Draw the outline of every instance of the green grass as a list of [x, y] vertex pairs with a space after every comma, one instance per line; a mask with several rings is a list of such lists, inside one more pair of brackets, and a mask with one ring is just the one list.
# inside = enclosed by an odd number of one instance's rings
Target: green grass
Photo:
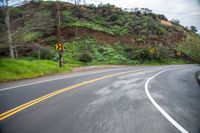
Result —
[[[45, 60], [32, 60], [16, 59], [18, 60], [10, 59], [0, 59], [0, 82], [6, 81], [10, 81], [24, 79], [37, 77], [47, 75], [53, 74], [57, 73], [70, 71], [73, 67], [80, 66], [80, 64], [66, 64], [61, 68], [60, 69], [57, 62], [56, 62]], [[183, 60], [179, 60], [169, 59], [167, 60], [163, 60], [162, 62], [152, 61], [145, 61], [144, 63], [140, 63], [140, 62], [136, 60], [129, 63], [122, 63], [116, 62], [110, 63], [112, 62], [105, 63], [107, 62], [98, 63], [92, 62], [88, 64], [81, 64], [85, 66], [96, 65], [112, 65], [110, 64], [117, 65], [158, 65], [177, 64], [186, 64], [187, 62]]]
[[5, 59], [0, 59], [0, 82], [5, 81], [17, 80], [22, 79], [31, 78], [45, 75], [57, 73], [61, 72], [65, 72], [70, 71], [73, 66], [77, 66], [78, 65], [74, 65], [66, 64], [61, 68], [60, 69], [57, 62], [56, 62], [45, 60], [36, 60], [28, 61], [30, 60], [25, 60], [19, 59], [21, 60]]
[[75, 22], [71, 23], [65, 25], [64, 23], [62, 27], [64, 27], [71, 26], [71, 27], [75, 26], [79, 27], [83, 27], [93, 30], [97, 31], [102, 32], [113, 35], [126, 35], [128, 34], [128, 30], [122, 27], [116, 25], [114, 26], [106, 27], [99, 24], [94, 23], [86, 21], [76, 21], [78, 22], [73, 23]]

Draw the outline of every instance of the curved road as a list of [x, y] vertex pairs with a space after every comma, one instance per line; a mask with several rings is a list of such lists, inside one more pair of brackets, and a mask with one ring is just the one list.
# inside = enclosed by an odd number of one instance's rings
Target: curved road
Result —
[[176, 133], [183, 132], [200, 133], [200, 87], [195, 78], [195, 73], [200, 70], [199, 66], [191, 65], [170, 65], [168, 66], [158, 66], [124, 67], [106, 69], [87, 72], [73, 73], [39, 78], [6, 83], [0, 84], [0, 133], [145, 133], [149, 132], [156, 133]]

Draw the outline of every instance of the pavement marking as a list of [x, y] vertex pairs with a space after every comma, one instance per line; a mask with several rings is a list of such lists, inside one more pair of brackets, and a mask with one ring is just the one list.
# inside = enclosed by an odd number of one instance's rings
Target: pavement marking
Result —
[[161, 106], [157, 104], [150, 94], [149, 91], [148, 86], [149, 82], [157, 76], [167, 71], [177, 69], [181, 69], [179, 68], [172, 68], [174, 69], [169, 69], [161, 71], [148, 79], [145, 84], [145, 91], [149, 99], [152, 103], [165, 118], [179, 130], [180, 132], [185, 133], [190, 133], [185, 129], [178, 123], [166, 112], [164, 110]]
[[119, 68], [121, 69], [108, 70], [102, 71], [94, 72], [83, 74], [72, 75], [70, 76], [57, 78], [46, 80], [36, 82], [32, 83], [29, 83], [21, 85], [9, 87], [4, 88], [0, 89], [0, 93], [2, 91], [10, 90], [15, 88], [27, 86], [31, 85], [38, 84], [46, 82], [55, 81], [56, 80], [65, 79], [69, 78], [82, 76], [87, 75], [91, 75], [92, 74], [106, 72], [120, 70], [127, 69], [131, 69], [129, 68]]
[[[114, 68], [114, 70], [113, 69], [111, 70], [100, 71], [94, 72], [83, 74], [72, 75], [70, 76], [57, 78], [46, 80], [36, 82], [32, 83], [22, 84], [23, 85], [14, 86], [3, 88], [1, 89], [0, 87], [0, 92], [3, 91], [10, 90], [15, 88], [27, 86], [31, 85], [38, 84], [46, 82], [53, 81], [57, 80], [70, 78], [73, 77], [77, 77], [87, 75], [98, 73], [105, 72], [114, 71], [118, 70], [129, 69], [131, 68], [120, 68], [118, 69]], [[162, 67], [166, 67], [168, 66], [164, 66]]]
[[78, 84], [73, 85], [59, 90], [53, 92], [40, 97], [28, 102], [21, 105], [12, 109], [7, 111], [0, 114], [0, 121], [1, 121], [21, 111], [36, 104], [41, 102], [52, 97], [62, 93], [78, 87], [85, 85], [90, 84], [97, 81], [112, 77], [117, 76], [124, 74], [128, 74], [128, 73], [144, 71], [144, 69], [138, 69], [140, 70], [135, 70], [123, 72], [112, 74], [98, 78], [91, 80], [82, 82]]

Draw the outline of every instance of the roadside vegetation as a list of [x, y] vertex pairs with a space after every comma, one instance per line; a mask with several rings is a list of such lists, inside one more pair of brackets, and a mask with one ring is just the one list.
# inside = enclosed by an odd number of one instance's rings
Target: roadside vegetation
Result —
[[180, 64], [187, 63], [187, 61], [183, 59], [178, 57], [175, 59], [173, 58], [173, 54], [172, 52], [171, 54], [169, 49], [161, 45], [156, 48], [155, 47], [155, 52], [152, 56], [149, 51], [150, 47], [143, 47], [143, 48], [136, 46], [127, 46], [122, 43], [118, 42], [117, 42], [111, 45], [98, 43], [95, 39], [89, 38], [80, 38], [71, 42], [65, 43], [65, 52], [63, 56], [65, 63], [86, 64], [94, 65], [97, 64], [125, 64], [129, 65], [150, 64]]
[[188, 34], [184, 42], [183, 42], [178, 46], [178, 50], [182, 51], [182, 53], [183, 53], [188, 57], [191, 59], [192, 59], [196, 62], [200, 63], [200, 39], [199, 35], [197, 35], [193, 33], [188, 33]]
[[[147, 8], [136, 8], [128, 10], [119, 8], [109, 4], [105, 5], [101, 4], [97, 6], [93, 5], [74, 5], [70, 3], [62, 2], [61, 5], [61, 36], [64, 47], [63, 59], [64, 67], [62, 68], [58, 68], [58, 54], [55, 49], [56, 39], [56, 13], [55, 2], [51, 1], [37, 1], [31, 0], [31, 1], [24, 3], [20, 6], [12, 7], [4, 7], [0, 8], [0, 72], [0, 81], [10, 80], [14, 80], [45, 75], [59, 72], [68, 71], [71, 67], [75, 66], [111, 64], [142, 65], [178, 64], [193, 63], [200, 63], [200, 36], [196, 34], [197, 30], [193, 25], [189, 28], [181, 26], [179, 20], [174, 19], [170, 21], [163, 14], [156, 14]], [[11, 37], [11, 41], [8, 41], [7, 37]], [[153, 53], [150, 52], [151, 49], [155, 49]], [[10, 22], [6, 21], [9, 16]], [[8, 59], [8, 57], [15, 58], [13, 59]], [[7, 27], [10, 23], [10, 28]]]
[[47, 60], [28, 60], [16, 59], [18, 60], [10, 59], [0, 59], [0, 82], [4, 81], [17, 80], [21, 79], [30, 78], [46, 75], [53, 74], [60, 72], [66, 72], [71, 70], [71, 68], [79, 65], [75, 65], [65, 64], [62, 68], [58, 69], [58, 64], [55, 62]]

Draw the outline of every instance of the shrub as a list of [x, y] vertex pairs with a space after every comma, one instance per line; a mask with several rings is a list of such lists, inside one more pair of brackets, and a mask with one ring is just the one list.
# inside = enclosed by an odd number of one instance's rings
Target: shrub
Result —
[[91, 54], [87, 53], [84, 53], [80, 54], [80, 55], [78, 60], [82, 62], [87, 63], [91, 62], [93, 58], [92, 58]]
[[151, 55], [149, 53], [148, 49], [144, 47], [144, 48], [137, 47], [133, 47], [131, 48], [127, 48], [126, 50], [128, 54], [127, 55], [129, 59], [134, 60], [140, 60], [138, 61], [142, 62], [146, 60], [150, 60], [151, 59]]
[[31, 54], [29, 58], [34, 57], [32, 58], [39, 59], [43, 59], [56, 60], [54, 59], [56, 54], [55, 51], [52, 50], [52, 48], [44, 47], [41, 46], [41, 47], [32, 53], [32, 56]]
[[161, 43], [160, 45], [156, 47], [156, 51], [153, 57], [154, 59], [159, 60], [164, 59], [168, 59], [170, 56], [170, 51], [169, 47], [165, 46], [164, 47]]

